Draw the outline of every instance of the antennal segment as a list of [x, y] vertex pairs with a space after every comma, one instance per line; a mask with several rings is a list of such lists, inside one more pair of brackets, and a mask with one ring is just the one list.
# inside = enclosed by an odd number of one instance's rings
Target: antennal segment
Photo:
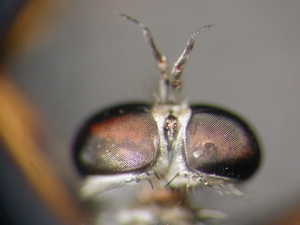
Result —
[[159, 69], [161, 74], [160, 91], [159, 95], [160, 99], [160, 103], [165, 103], [167, 98], [168, 87], [170, 83], [170, 78], [168, 72], [168, 67], [167, 58], [163, 55], [159, 51], [156, 46], [152, 35], [150, 29], [136, 19], [129, 16], [125, 14], [118, 12], [117, 13], [124, 18], [137, 24], [143, 29], [143, 34], [145, 38], [147, 43], [150, 47], [152, 51], [152, 53], [157, 63], [158, 69]]
[[181, 55], [174, 65], [172, 71], [172, 75], [173, 79], [172, 84], [173, 89], [179, 89], [181, 84], [180, 82], [180, 78], [183, 71], [184, 65], [185, 65], [194, 46], [195, 38], [199, 33], [206, 29], [210, 28], [218, 23], [214, 23], [209, 25], [208, 25], [201, 28], [196, 31], [189, 39], [186, 45], [186, 47]]

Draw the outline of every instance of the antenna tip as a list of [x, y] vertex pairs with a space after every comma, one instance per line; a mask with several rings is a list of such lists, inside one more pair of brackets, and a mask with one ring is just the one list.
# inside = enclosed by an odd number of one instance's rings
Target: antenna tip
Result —
[[128, 18], [128, 15], [125, 14], [121, 12], [117, 11], [116, 13], [125, 19]]

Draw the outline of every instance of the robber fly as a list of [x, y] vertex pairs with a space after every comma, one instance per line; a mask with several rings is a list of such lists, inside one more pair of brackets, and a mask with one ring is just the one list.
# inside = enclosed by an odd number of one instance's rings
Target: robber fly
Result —
[[183, 69], [192, 50], [196, 36], [204, 30], [213, 26], [214, 24], [202, 27], [191, 35], [183, 52], [174, 65], [170, 74], [166, 58], [156, 47], [150, 30], [137, 20], [124, 14], [119, 13], [123, 18], [133, 22], [141, 27], [146, 41], [151, 49], [161, 75], [159, 82], [159, 92], [155, 99], [155, 103], [151, 105], [137, 103], [114, 106], [91, 117], [82, 127], [77, 136], [74, 146], [74, 157], [76, 165], [81, 174], [85, 176], [85, 182], [81, 191], [82, 195], [91, 198], [107, 190], [127, 184], [138, 183], [142, 181], [149, 181], [144, 190], [138, 193], [138, 200], [131, 206], [114, 213], [119, 225], [194, 225], [207, 216], [225, 218], [226, 214], [220, 212], [201, 209], [195, 207], [189, 202], [188, 188], [202, 185], [232, 193], [241, 194], [233, 185], [237, 182], [245, 180], [252, 176], [259, 166], [260, 158], [260, 149], [255, 135], [246, 123], [238, 117], [231, 113], [219, 108], [203, 105], [188, 106], [188, 102], [180, 99], [181, 79]]

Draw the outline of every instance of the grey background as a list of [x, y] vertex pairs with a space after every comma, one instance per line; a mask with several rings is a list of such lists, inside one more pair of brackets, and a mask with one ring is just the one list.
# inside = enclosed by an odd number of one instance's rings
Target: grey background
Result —
[[13, 78], [38, 106], [45, 121], [43, 125], [46, 138], [46, 153], [58, 172], [72, 191], [76, 192], [81, 184], [70, 158], [70, 148], [74, 134], [84, 120], [96, 111], [118, 103], [137, 101], [153, 101], [152, 95], [157, 89], [158, 71], [149, 49], [146, 45], [139, 27], [119, 17], [115, 12], [120, 11], [139, 19], [151, 29], [159, 48], [168, 58], [170, 65], [179, 57], [190, 35], [200, 27], [217, 21], [221, 24], [200, 34], [197, 38], [194, 49], [184, 71], [183, 78], [184, 83], [183, 94], [192, 103], [208, 103], [223, 106], [240, 114], [251, 123], [259, 135], [263, 149], [263, 161], [258, 173], [241, 187], [250, 197], [246, 199], [229, 196], [217, 196], [209, 191], [197, 192], [201, 206], [227, 212], [231, 215], [231, 219], [221, 224], [263, 224], [285, 212], [300, 200], [300, 153], [299, 149], [300, 115], [299, 99], [300, 69], [300, 1], [168, 1], [73, 1], [68, 4], [64, 13], [57, 21], [57, 27], [51, 37], [46, 40], [43, 45], [34, 46], [30, 52], [9, 61], [8, 66]]

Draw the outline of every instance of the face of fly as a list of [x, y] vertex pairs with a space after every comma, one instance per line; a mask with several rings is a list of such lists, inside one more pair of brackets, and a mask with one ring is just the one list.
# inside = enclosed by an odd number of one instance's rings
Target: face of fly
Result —
[[77, 136], [74, 146], [74, 157], [76, 165], [81, 174], [88, 177], [82, 191], [83, 195], [90, 196], [101, 191], [129, 183], [137, 183], [141, 180], [149, 180], [151, 185], [155, 181], [157, 185], [162, 187], [169, 186], [176, 188], [203, 185], [226, 188], [233, 192], [232, 183], [247, 179], [252, 176], [259, 166], [260, 156], [260, 150], [256, 137], [248, 125], [236, 115], [218, 108], [204, 105], [189, 106], [187, 101], [182, 101], [180, 96], [181, 84], [180, 80], [184, 66], [193, 48], [195, 39], [199, 33], [215, 24], [205, 26], [197, 30], [188, 40], [186, 47], [170, 73], [167, 62], [166, 57], [160, 53], [155, 44], [150, 30], [144, 25], [135, 19], [123, 14], [119, 13], [122, 17], [139, 25], [142, 29], [146, 41], [150, 47], [161, 74], [159, 82], [159, 92], [153, 105], [143, 104], [130, 104], [115, 106], [98, 113], [89, 119], [82, 127]]

